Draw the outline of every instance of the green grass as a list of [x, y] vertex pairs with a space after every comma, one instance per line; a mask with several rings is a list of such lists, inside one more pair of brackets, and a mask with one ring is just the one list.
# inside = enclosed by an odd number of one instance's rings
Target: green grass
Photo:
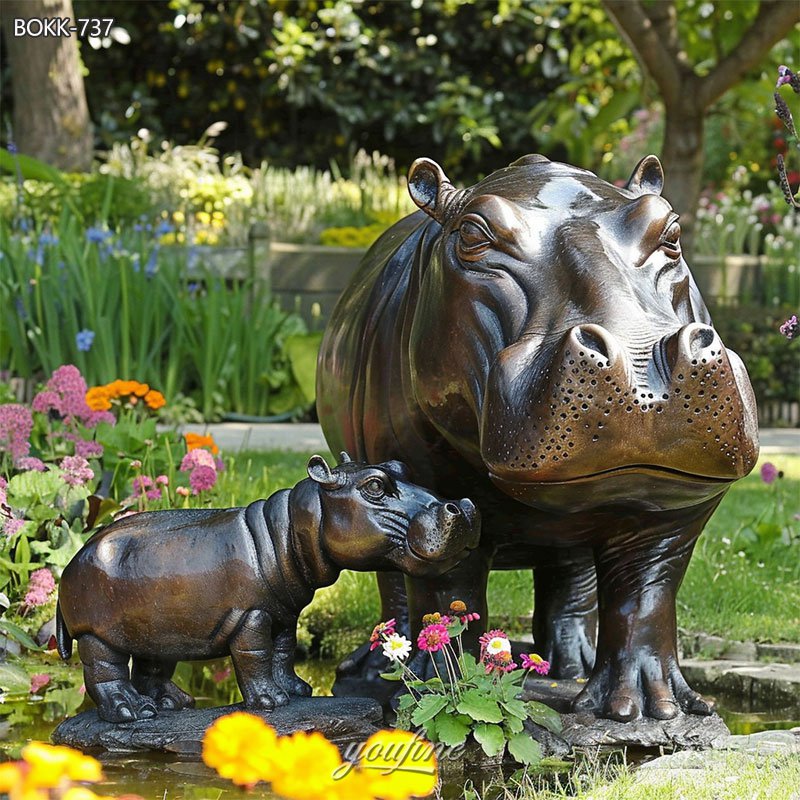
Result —
[[[800, 642], [800, 540], [792, 548], [780, 542], [748, 542], [744, 528], [757, 518], [767, 522], [778, 491], [782, 493], [789, 518], [800, 509], [800, 456], [773, 456], [769, 458], [785, 475], [771, 486], [764, 485], [757, 471], [732, 487], [700, 538], [678, 598], [678, 623], [683, 628], [743, 640]], [[373, 574], [345, 572], [334, 586], [320, 590], [301, 618], [301, 642], [326, 657], [337, 658], [363, 641], [379, 617], [381, 608]], [[233, 465], [220, 479], [222, 505], [242, 505], [304, 478], [308, 453], [271, 452], [243, 452], [233, 457]], [[489, 584], [489, 603], [493, 624], [506, 625], [512, 634], [525, 630], [520, 620], [531, 614], [533, 603], [531, 570], [492, 572]], [[792, 520], [797, 535], [800, 523]]]

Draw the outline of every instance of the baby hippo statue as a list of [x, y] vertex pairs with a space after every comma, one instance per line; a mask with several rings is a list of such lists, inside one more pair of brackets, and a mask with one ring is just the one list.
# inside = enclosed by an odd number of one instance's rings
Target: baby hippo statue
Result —
[[415, 577], [446, 573], [479, 544], [481, 518], [470, 499], [449, 502], [409, 482], [405, 465], [395, 460], [371, 466], [356, 462], [342, 452], [341, 463], [332, 470], [321, 456], [313, 456], [307, 464], [308, 479], [243, 508], [166, 510], [140, 513], [119, 520], [93, 535], [62, 573], [57, 612], [57, 642], [61, 658], [70, 658], [74, 638], [83, 665], [86, 690], [97, 705], [100, 717], [114, 723], [154, 717], [160, 709], [177, 709], [193, 705], [194, 699], [170, 681], [177, 662], [230, 656], [246, 708], [270, 710], [288, 702], [291, 695], [309, 696], [312, 690], [294, 671], [297, 618], [319, 588], [334, 583], [341, 570], [399, 570]]

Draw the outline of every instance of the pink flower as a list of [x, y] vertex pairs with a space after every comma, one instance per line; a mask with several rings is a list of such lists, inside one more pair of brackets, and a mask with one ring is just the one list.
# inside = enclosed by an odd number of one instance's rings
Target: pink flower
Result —
[[187, 453], [183, 458], [179, 469], [184, 472], [189, 471], [201, 466], [208, 467], [216, 471], [216, 465], [213, 455], [207, 450], [200, 448], [195, 448]]
[[64, 472], [63, 480], [71, 486], [83, 486], [94, 478], [94, 473], [85, 458], [77, 456], [66, 456], [59, 465]]
[[88, 427], [92, 427], [102, 420], [90, 409], [85, 400], [87, 385], [78, 368], [73, 365], [63, 365], [54, 371], [47, 383], [44, 390], [35, 396], [32, 403], [33, 410], [42, 413], [49, 413], [52, 409], [67, 424], [77, 421], [83, 422]]
[[36, 693], [45, 686], [50, 683], [51, 677], [49, 674], [43, 673], [39, 673], [31, 675], [30, 691], [31, 695]]
[[168, 476], [162, 474], [156, 477], [156, 484], [165, 486], [169, 485], [169, 480]]
[[177, 494], [183, 497], [188, 497], [190, 494], [190, 490], [183, 486], [178, 486], [175, 490]]
[[218, 684], [227, 679], [231, 674], [231, 669], [230, 664], [222, 669], [214, 672], [211, 677], [214, 683]]
[[41, 568], [31, 573], [29, 580], [27, 592], [23, 601], [23, 605], [27, 608], [37, 607], [46, 604], [51, 594], [55, 591], [56, 585], [54, 578], [49, 569], [45, 568]]
[[152, 478], [146, 475], [139, 475], [134, 477], [132, 483], [134, 496], [137, 498], [145, 497], [149, 500], [156, 500], [161, 499], [162, 495], [161, 490], [157, 488]]
[[7, 538], [11, 538], [18, 533], [25, 523], [25, 519], [11, 517], [6, 519], [2, 529]]
[[[217, 478], [216, 470], [212, 467], [200, 465], [194, 468], [190, 474], [189, 479], [193, 494], [198, 494], [203, 491], [211, 489], [215, 485]], [[191, 452], [205, 452], [197, 450]]]
[[760, 473], [762, 481], [767, 484], [772, 484], [777, 478], [782, 477], [782, 473], [778, 470], [776, 466], [770, 462], [765, 462], [761, 468]]
[[472, 612], [468, 612], [470, 613], [465, 614], [460, 617], [461, 622], [466, 625], [473, 621], [480, 620], [480, 614]]
[[779, 328], [779, 332], [788, 339], [791, 340], [796, 337], [800, 336], [800, 324], [796, 315], [793, 315], [785, 321]]
[[7, 497], [6, 490], [8, 484], [6, 480], [3, 476], [0, 476], [0, 506], [5, 505], [7, 501]]
[[511, 652], [510, 642], [506, 633], [499, 629], [494, 629], [484, 633], [479, 639], [480, 649], [480, 660], [483, 660], [487, 652], [492, 655], [502, 651]]
[[76, 437], [74, 444], [75, 455], [87, 459], [95, 457], [100, 457], [103, 455], [104, 449], [100, 443], [92, 440], [84, 440]]
[[550, 667], [550, 663], [537, 654], [533, 653], [529, 654], [522, 653], [521, 656], [521, 664], [523, 669], [528, 670], [533, 670], [542, 675], [548, 674]]
[[16, 460], [15, 465], [18, 469], [43, 472], [47, 470], [45, 463], [36, 457], [26, 456]]
[[379, 622], [374, 628], [370, 637], [370, 651], [374, 650], [381, 645], [384, 637], [388, 637], [396, 633], [395, 627], [397, 621], [393, 618], [385, 622]]
[[440, 623], [436, 623], [426, 626], [420, 633], [417, 641], [418, 647], [422, 650], [426, 650], [432, 653], [438, 652], [442, 647], [450, 642], [450, 637], [446, 627]]
[[5, 404], [0, 407], [0, 452], [4, 451], [8, 452], [14, 462], [28, 455], [30, 448], [29, 438], [33, 427], [33, 418], [30, 411], [26, 406], [19, 404]]

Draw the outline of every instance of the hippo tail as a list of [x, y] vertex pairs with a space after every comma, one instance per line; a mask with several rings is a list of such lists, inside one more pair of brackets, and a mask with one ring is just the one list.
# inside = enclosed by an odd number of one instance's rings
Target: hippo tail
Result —
[[67, 630], [60, 607], [60, 603], [58, 603], [56, 609], [56, 638], [57, 648], [60, 656], [63, 660], [67, 660], [71, 657], [73, 646], [73, 640]]

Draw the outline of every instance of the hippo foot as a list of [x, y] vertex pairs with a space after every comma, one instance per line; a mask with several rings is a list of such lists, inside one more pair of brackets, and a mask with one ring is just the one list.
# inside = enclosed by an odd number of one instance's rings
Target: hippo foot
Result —
[[276, 685], [266, 688], [262, 688], [255, 691], [251, 690], [244, 693], [244, 706], [249, 709], [270, 711], [277, 707], [283, 706], [288, 704], [290, 699], [288, 693]]
[[313, 690], [310, 684], [300, 678], [296, 675], [287, 675], [278, 680], [279, 685], [287, 694], [292, 696], [307, 697], [312, 696]]
[[714, 707], [688, 686], [680, 671], [675, 658], [671, 657], [663, 660], [657, 656], [638, 654], [634, 656], [627, 654], [609, 660], [595, 672], [573, 704], [575, 713], [590, 713], [596, 716], [623, 722], [633, 721], [643, 716], [661, 720], [673, 719], [682, 711], [690, 714], [711, 715]]
[[130, 722], [139, 719], [149, 719], [157, 716], [158, 710], [153, 699], [139, 694], [128, 681], [114, 680], [93, 685], [93, 690], [91, 694], [98, 707], [98, 715], [103, 719], [109, 722], [116, 723]]
[[539, 648], [535, 651], [551, 664], [550, 675], [556, 679], [566, 679], [585, 678], [591, 675], [595, 660], [594, 635], [587, 631], [585, 621], [581, 618], [570, 617], [548, 621], [544, 635], [544, 645], [535, 644]]
[[178, 710], [186, 708], [194, 707], [195, 701], [193, 697], [181, 689], [171, 681], [164, 683], [159, 683], [147, 688], [144, 693], [155, 700], [159, 708], [165, 710]]

